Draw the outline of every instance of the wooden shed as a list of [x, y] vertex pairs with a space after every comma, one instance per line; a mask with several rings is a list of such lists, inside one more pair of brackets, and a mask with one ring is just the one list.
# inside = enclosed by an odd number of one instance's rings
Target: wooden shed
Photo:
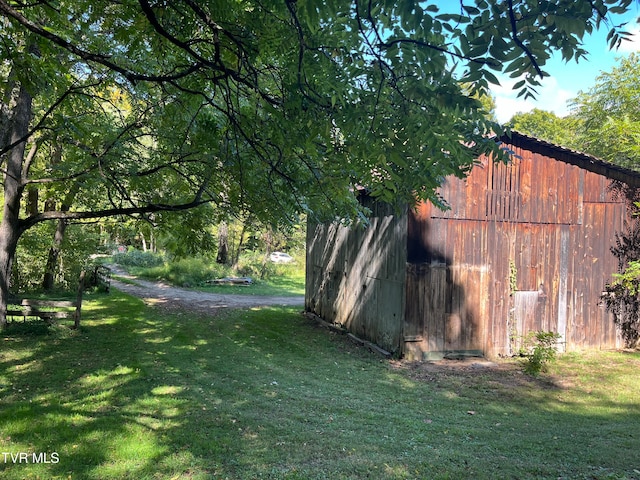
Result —
[[601, 161], [595, 158], [514, 132], [501, 140], [515, 153], [508, 165], [482, 157], [466, 179], [447, 178], [439, 192], [451, 207], [446, 212], [426, 203], [399, 212], [386, 205], [371, 203], [372, 215], [369, 227], [346, 227], [338, 223], [309, 225], [307, 239], [306, 309], [393, 353], [412, 359], [435, 359], [455, 355], [479, 355], [490, 357], [515, 354], [524, 335], [532, 331], [555, 331], [561, 335], [560, 349], [572, 350], [586, 348], [619, 348], [622, 343], [611, 315], [607, 313], [599, 297], [619, 265], [609, 249], [630, 218], [629, 203], [613, 186], [640, 187], [640, 174]]

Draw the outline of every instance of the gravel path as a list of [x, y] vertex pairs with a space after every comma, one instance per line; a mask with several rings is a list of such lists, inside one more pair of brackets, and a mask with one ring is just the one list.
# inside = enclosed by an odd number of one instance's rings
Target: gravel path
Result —
[[192, 310], [200, 313], [211, 314], [222, 308], [246, 308], [272, 306], [304, 306], [304, 296], [261, 296], [226, 294], [218, 294], [202, 292], [175, 287], [161, 282], [154, 282], [139, 279], [116, 267], [110, 266], [113, 274], [131, 281], [133, 283], [128, 283], [112, 278], [111, 283], [112, 287], [142, 299], [149, 305], [154, 305], [169, 309]]

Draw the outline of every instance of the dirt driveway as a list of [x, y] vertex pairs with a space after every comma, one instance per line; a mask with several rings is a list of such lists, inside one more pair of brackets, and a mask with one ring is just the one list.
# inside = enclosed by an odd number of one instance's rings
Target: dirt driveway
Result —
[[141, 280], [114, 266], [110, 266], [112, 273], [117, 276], [126, 279], [133, 283], [128, 283], [114, 279], [110, 280], [112, 287], [124, 292], [140, 298], [147, 304], [161, 307], [170, 310], [176, 309], [193, 311], [205, 314], [215, 314], [219, 309], [228, 308], [246, 308], [270, 306], [304, 306], [304, 296], [261, 296], [226, 294], [217, 294], [202, 292], [175, 287], [164, 283]]

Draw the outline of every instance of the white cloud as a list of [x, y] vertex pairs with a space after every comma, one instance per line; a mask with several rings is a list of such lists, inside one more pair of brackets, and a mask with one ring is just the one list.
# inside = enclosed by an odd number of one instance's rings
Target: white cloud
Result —
[[640, 51], [640, 28], [635, 28], [628, 31], [633, 35], [630, 40], [626, 41], [622, 41], [619, 48], [618, 48], [617, 52], [624, 53], [636, 52]]
[[542, 86], [537, 88], [538, 94], [535, 100], [531, 99], [517, 98], [518, 91], [511, 89], [518, 79], [501, 79], [501, 85], [493, 87], [491, 92], [495, 98], [496, 108], [496, 114], [499, 122], [505, 122], [511, 119], [514, 114], [528, 112], [535, 108], [553, 112], [559, 116], [563, 116], [569, 113], [567, 102], [576, 96], [577, 92], [573, 92], [559, 87], [557, 80], [553, 77], [546, 77], [542, 82]]

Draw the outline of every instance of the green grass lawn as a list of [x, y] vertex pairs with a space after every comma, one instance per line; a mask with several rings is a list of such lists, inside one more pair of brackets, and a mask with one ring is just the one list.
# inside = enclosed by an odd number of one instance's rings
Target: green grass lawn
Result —
[[[87, 296], [82, 330], [75, 332], [64, 328], [12, 328], [0, 337], [0, 478], [5, 479], [382, 479], [469, 478], [640, 479], [640, 353], [569, 354], [561, 356], [549, 374], [536, 379], [523, 375], [512, 363], [498, 370], [437, 371], [383, 360], [343, 337], [316, 326], [293, 309], [280, 308], [227, 312], [208, 318], [165, 313], [115, 291], [109, 296]], [[23, 452], [29, 462], [13, 463]]]
[[[193, 288], [206, 292], [213, 293], [250, 295], [261, 296], [288, 296], [305, 295], [305, 269], [304, 264], [268, 264], [269, 274], [262, 278], [257, 274], [246, 274], [233, 271], [228, 267], [223, 267], [216, 264], [208, 264], [196, 259], [191, 259], [174, 262], [170, 262], [154, 267], [126, 267], [131, 274], [149, 280], [159, 280], [167, 282], [179, 287]], [[250, 286], [238, 285], [212, 285], [210, 281], [229, 276], [249, 276], [253, 282]]]
[[293, 296], [305, 294], [305, 276], [304, 271], [289, 272], [285, 275], [275, 275], [264, 280], [254, 279], [253, 284], [248, 286], [228, 285], [215, 285], [199, 286], [198, 290], [211, 293], [221, 293], [225, 294], [229, 293], [246, 295], [267, 296]]

